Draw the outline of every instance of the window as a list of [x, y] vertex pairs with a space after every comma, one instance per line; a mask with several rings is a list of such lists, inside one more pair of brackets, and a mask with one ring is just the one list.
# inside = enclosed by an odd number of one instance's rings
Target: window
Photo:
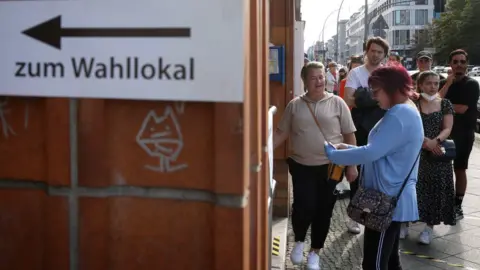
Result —
[[398, 10], [393, 12], [393, 25], [410, 25], [410, 11], [408, 10]]
[[418, 5], [428, 5], [428, 0], [415, 0], [415, 4]]
[[434, 0], [434, 12], [439, 13], [445, 12], [445, 8], [446, 2], [448, 0]]
[[410, 44], [410, 30], [395, 30], [394, 33], [393, 37], [394, 45], [406, 45]]
[[415, 10], [415, 25], [424, 25], [428, 24], [428, 10], [424, 9], [422, 10]]
[[410, 1], [406, 0], [392, 0], [393, 5], [396, 6], [408, 6], [410, 5]]

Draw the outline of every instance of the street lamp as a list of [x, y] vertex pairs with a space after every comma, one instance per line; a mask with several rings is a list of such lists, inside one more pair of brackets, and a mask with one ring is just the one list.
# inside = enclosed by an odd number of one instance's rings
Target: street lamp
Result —
[[339, 22], [338, 24], [340, 14], [344, 1], [345, 0], [342, 0], [338, 9], [333, 10], [326, 18], [323, 24], [321, 33], [320, 33], [322, 37], [321, 40], [322, 40], [323, 52], [322, 51], [323, 57], [323, 61], [325, 61], [326, 54], [325, 41], [324, 37], [325, 29], [326, 24], [329, 18], [336, 12], [337, 12], [337, 18], [336, 27], [337, 25], [336, 33], [337, 39], [336, 37], [335, 48], [335, 60], [338, 61], [338, 44], [339, 46], [338, 39], [338, 28]]
[[[335, 51], [335, 61], [338, 63], [339, 39], [339, 24], [340, 12], [342, 8], [344, 1], [345, 0], [342, 0], [340, 4], [340, 6], [338, 10], [337, 16], [336, 29], [336, 34]], [[369, 0], [365, 0], [367, 1]]]
[[[333, 11], [332, 11], [326, 18], [323, 25], [321, 35], [322, 35], [323, 53], [322, 51], [323, 57], [323, 61], [325, 61], [326, 54], [325, 39], [324, 40], [325, 27], [328, 20], [335, 12], [339, 12], [340, 10], [341, 9], [337, 9]], [[343, 0], [342, 0], [342, 4], [343, 2]], [[338, 29], [338, 24], [337, 27]]]
[[365, 7], [364, 10], [365, 10], [364, 21], [364, 42], [363, 47], [364, 51], [366, 50], [366, 46], [368, 35], [369, 26], [368, 13], [368, 0], [365, 0], [365, 4], [364, 2]]

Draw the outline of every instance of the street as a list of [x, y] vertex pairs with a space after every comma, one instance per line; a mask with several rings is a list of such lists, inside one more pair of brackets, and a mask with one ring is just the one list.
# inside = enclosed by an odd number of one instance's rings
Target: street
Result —
[[[403, 269], [408, 270], [461, 269], [480, 270], [480, 137], [478, 136], [470, 158], [469, 170], [467, 172], [469, 179], [466, 196], [463, 201], [465, 218], [458, 222], [456, 226], [448, 226], [440, 225], [434, 227], [434, 238], [428, 247], [417, 243], [418, 236], [423, 229], [424, 225], [420, 223], [414, 224], [410, 227], [410, 236], [401, 242], [402, 261]], [[325, 246], [320, 255], [323, 269], [340, 269], [344, 270], [355, 269], [361, 269], [363, 240], [363, 233], [356, 235], [348, 233], [345, 226], [346, 210], [348, 199], [338, 200], [335, 207], [330, 230]], [[293, 231], [289, 223], [288, 244], [285, 269], [304, 269], [304, 266], [293, 266], [288, 258], [294, 242]], [[306, 247], [310, 244], [309, 234], [307, 234]], [[308, 251], [309, 250], [305, 250], [305, 257]]]

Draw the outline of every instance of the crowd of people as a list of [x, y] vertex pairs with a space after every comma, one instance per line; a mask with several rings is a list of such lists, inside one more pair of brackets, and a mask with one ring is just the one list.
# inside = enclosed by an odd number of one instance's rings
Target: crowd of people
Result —
[[[409, 224], [413, 222], [423, 222], [426, 226], [417, 241], [428, 246], [432, 238], [433, 227], [438, 224], [455, 225], [457, 220], [463, 218], [462, 201], [466, 191], [469, 156], [473, 146], [477, 112], [476, 106], [480, 91], [478, 81], [467, 77], [468, 53], [460, 49], [452, 52], [448, 58], [452, 73], [444, 78], [431, 70], [433, 59], [429, 52], [419, 52], [416, 59], [419, 72], [412, 75], [398, 62], [398, 55], [389, 54], [389, 45], [383, 38], [375, 37], [367, 41], [365, 55], [351, 57], [347, 68], [337, 70], [336, 63], [330, 63], [327, 71], [323, 64], [318, 62], [307, 62], [300, 74], [305, 86], [305, 93], [289, 102], [281, 118], [274, 136], [274, 148], [290, 138], [291, 154], [287, 161], [292, 179], [293, 189], [292, 223], [296, 241], [290, 257], [293, 264], [302, 264], [304, 260], [305, 238], [309, 227], [311, 231], [311, 245], [306, 259], [307, 269], [312, 270], [322, 269], [319, 254], [324, 246], [337, 197], [336, 186], [344, 176], [350, 184], [350, 219], [346, 223], [346, 228], [350, 233], [359, 234], [364, 225], [363, 270], [402, 270], [399, 253], [399, 242], [407, 237]], [[376, 199], [383, 203], [384, 209], [358, 209]], [[338, 177], [336, 170], [341, 170], [342, 177]]]

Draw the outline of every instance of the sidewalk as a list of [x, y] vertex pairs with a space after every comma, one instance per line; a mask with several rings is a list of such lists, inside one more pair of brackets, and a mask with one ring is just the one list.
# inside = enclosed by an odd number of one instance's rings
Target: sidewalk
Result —
[[[465, 218], [452, 227], [440, 225], [434, 227], [434, 238], [430, 246], [417, 245], [417, 238], [423, 228], [423, 224], [417, 224], [410, 227], [410, 236], [401, 242], [403, 270], [427, 270], [450, 269], [461, 269], [480, 270], [480, 137], [477, 137], [476, 144], [471, 154], [469, 168], [467, 172], [469, 181], [466, 195], [463, 201]], [[363, 238], [363, 233], [356, 235], [349, 234], [346, 230], [345, 223], [348, 199], [338, 201], [335, 207], [330, 231], [325, 246], [321, 253], [322, 270], [331, 269], [347, 270], [361, 269]], [[293, 266], [290, 261], [289, 256], [294, 243], [293, 233], [290, 222], [289, 224], [287, 254], [286, 259], [286, 269], [305, 269], [304, 266]], [[306, 241], [306, 246], [310, 246], [309, 232]]]

